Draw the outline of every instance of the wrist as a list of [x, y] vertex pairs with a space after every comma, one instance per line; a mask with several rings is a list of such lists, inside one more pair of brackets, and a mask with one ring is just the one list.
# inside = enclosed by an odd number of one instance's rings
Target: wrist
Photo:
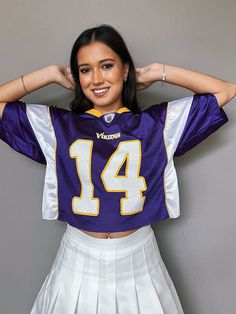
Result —
[[51, 65], [45, 68], [45, 73], [47, 77], [48, 81], [48, 84], [53, 83], [59, 83], [59, 72], [60, 74], [59, 66], [57, 65]]
[[151, 63], [151, 68], [153, 79], [154, 82], [158, 81], [162, 81], [163, 65], [164, 64], [157, 63], [153, 63], [152, 65]]
[[21, 92], [23, 87], [25, 93], [31, 93], [36, 90], [55, 82], [55, 79], [54, 66], [48, 66], [41, 68], [29, 73], [27, 73], [21, 76], [21, 84], [20, 82], [21, 88]]

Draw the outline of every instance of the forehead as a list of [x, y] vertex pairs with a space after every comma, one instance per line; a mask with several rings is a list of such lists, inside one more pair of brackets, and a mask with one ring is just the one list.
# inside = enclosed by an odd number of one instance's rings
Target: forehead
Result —
[[119, 62], [121, 61], [119, 57], [110, 47], [103, 43], [98, 41], [95, 41], [91, 43], [86, 45], [85, 45], [79, 49], [79, 50], [77, 54], [77, 61], [78, 65], [83, 64], [90, 64], [99, 63], [100, 60], [111, 58]]

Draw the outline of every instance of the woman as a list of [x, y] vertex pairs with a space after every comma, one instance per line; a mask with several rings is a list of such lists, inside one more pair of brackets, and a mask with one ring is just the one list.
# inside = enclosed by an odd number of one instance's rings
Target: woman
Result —
[[[68, 313], [93, 314], [98, 313], [167, 314], [184, 313], [173, 283], [164, 264], [151, 226], [154, 222], [179, 216], [179, 199], [177, 179], [172, 156], [180, 156], [195, 146], [228, 121], [227, 117], [222, 107], [236, 95], [236, 85], [204, 74], [177, 67], [155, 63], [142, 68], [135, 68], [132, 59], [120, 34], [110, 26], [105, 24], [84, 31], [74, 43], [71, 54], [70, 66], [65, 69], [59, 65], [53, 65], [27, 74], [5, 84], [0, 87], [1, 139], [17, 151], [39, 162], [47, 165], [46, 170], [42, 210], [44, 219], [59, 219], [67, 222], [67, 228], [52, 267], [32, 307], [31, 314]], [[196, 94], [167, 103], [155, 104], [141, 112], [137, 103], [136, 91], [146, 88], [158, 80], [186, 88]], [[71, 110], [39, 104], [26, 104], [18, 99], [50, 83], [56, 83], [65, 88], [74, 90], [75, 97], [70, 106]]]

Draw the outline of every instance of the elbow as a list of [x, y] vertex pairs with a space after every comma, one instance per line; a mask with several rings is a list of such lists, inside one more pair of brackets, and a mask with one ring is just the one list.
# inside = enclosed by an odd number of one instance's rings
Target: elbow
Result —
[[224, 89], [220, 92], [214, 94], [217, 100], [219, 107], [221, 108], [233, 99], [236, 95], [236, 84], [234, 83], [227, 82], [224, 86]]

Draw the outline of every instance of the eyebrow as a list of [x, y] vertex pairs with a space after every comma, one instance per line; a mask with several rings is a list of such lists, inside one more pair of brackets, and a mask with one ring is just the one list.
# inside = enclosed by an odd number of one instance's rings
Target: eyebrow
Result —
[[[115, 60], [108, 58], [104, 59], [103, 59], [98, 62], [101, 63], [105, 61], [115, 61]], [[81, 64], [79, 65], [77, 66], [79, 67], [87, 65], [90, 65], [88, 64]]]

